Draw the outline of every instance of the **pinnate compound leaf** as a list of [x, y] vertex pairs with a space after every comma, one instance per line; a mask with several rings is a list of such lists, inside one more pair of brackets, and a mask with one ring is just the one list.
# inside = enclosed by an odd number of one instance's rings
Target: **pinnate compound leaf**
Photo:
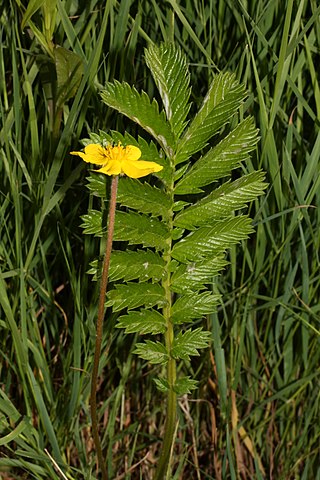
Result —
[[139, 211], [146, 214], [150, 214], [154, 216], [161, 216], [166, 217], [171, 206], [170, 198], [162, 191], [155, 187], [147, 183], [143, 183], [137, 180], [126, 177], [121, 177], [119, 183], [117, 197], [117, 201], [122, 205]]
[[178, 212], [182, 210], [186, 207], [190, 205], [190, 202], [182, 201], [181, 200], [174, 203], [173, 210], [174, 212]]
[[135, 88], [124, 82], [122, 83], [116, 81], [113, 83], [107, 83], [104, 90], [101, 93], [101, 98], [106, 104], [123, 114], [138, 124], [157, 140], [157, 141], [168, 155], [171, 156], [175, 147], [175, 142], [174, 135], [169, 124], [166, 119], [164, 112], [159, 112], [159, 108], [156, 100], [151, 101], [145, 92], [139, 93]]
[[169, 233], [164, 223], [154, 218], [151, 218], [145, 215], [131, 212], [129, 213], [121, 212], [117, 211], [115, 218], [114, 240], [119, 241], [129, 241], [129, 244], [141, 244], [147, 247], [153, 247], [159, 250], [163, 250], [167, 248], [166, 240], [168, 237]]
[[136, 348], [133, 353], [137, 354], [141, 358], [148, 361], [152, 364], [163, 364], [167, 363], [168, 359], [168, 354], [166, 348], [163, 344], [159, 342], [155, 342], [147, 340], [145, 343], [137, 343]]
[[174, 225], [192, 230], [198, 226], [211, 224], [214, 221], [230, 216], [232, 212], [247, 206], [247, 203], [252, 201], [257, 197], [262, 194], [267, 185], [264, 181], [265, 176], [264, 172], [258, 171], [241, 177], [233, 182], [226, 182], [206, 197], [202, 199], [197, 203], [187, 208], [176, 216], [174, 221]]
[[[193, 390], [197, 389], [198, 381], [194, 380], [188, 376], [183, 376], [185, 377], [178, 378], [175, 383], [173, 389], [178, 396], [182, 396], [186, 394], [191, 394]], [[163, 393], [166, 393], [169, 389], [169, 382], [164, 378], [160, 377], [153, 380], [156, 383], [157, 389]]]
[[107, 183], [107, 176], [103, 174], [100, 174], [92, 172], [88, 178], [87, 176], [87, 187], [93, 195], [103, 199], [107, 198], [108, 194]]
[[[154, 218], [151, 218], [145, 215], [132, 212], [128, 213], [117, 211], [115, 216], [114, 241], [129, 241], [130, 244], [141, 244], [147, 247], [153, 247], [159, 250], [167, 248], [166, 239], [168, 236], [168, 231], [164, 223]], [[91, 210], [80, 218], [84, 221], [81, 225], [85, 234], [93, 234], [100, 237], [106, 234], [107, 228], [107, 218], [103, 219], [104, 215], [101, 211]]]
[[200, 228], [179, 241], [174, 246], [172, 252], [172, 257], [183, 263], [201, 261], [207, 258], [211, 258], [226, 251], [226, 249], [242, 240], [248, 238], [248, 235], [254, 231], [252, 225], [251, 219], [246, 216], [238, 216], [216, 222], [210, 226]]
[[192, 321], [191, 320], [200, 318], [205, 315], [209, 314], [215, 311], [216, 307], [220, 300], [220, 295], [216, 295], [208, 291], [200, 293], [192, 292], [181, 296], [176, 300], [171, 309], [171, 321], [175, 324], [179, 324]]
[[174, 182], [176, 182], [182, 177], [183, 177], [189, 168], [190, 164], [190, 162], [187, 162], [180, 168], [176, 170], [175, 169], [174, 176]]
[[169, 389], [169, 384], [167, 380], [165, 378], [159, 377], [160, 378], [155, 378], [153, 379], [156, 385], [157, 389], [163, 393], [167, 392]]
[[119, 311], [125, 308], [132, 309], [143, 306], [150, 308], [156, 305], [160, 307], [164, 307], [166, 303], [164, 290], [160, 285], [149, 283], [130, 283], [126, 284], [116, 285], [115, 288], [107, 293], [107, 298], [106, 307], [112, 307], [114, 312]]
[[200, 327], [194, 330], [190, 329], [184, 332], [179, 332], [173, 341], [173, 345], [171, 350], [171, 354], [174, 358], [178, 359], [189, 360], [191, 355], [194, 356], [199, 356], [198, 350], [202, 348], [206, 348], [208, 344], [211, 337], [211, 332], [205, 331]]
[[221, 141], [214, 147], [209, 150], [204, 156], [200, 158], [175, 186], [175, 194], [182, 194], [199, 193], [203, 191], [200, 187], [205, 186], [219, 179], [229, 175], [231, 170], [239, 166], [240, 162], [246, 160], [258, 141], [258, 131], [255, 127], [253, 118], [249, 117], [242, 122]]
[[[156, 253], [149, 250], [129, 251], [120, 251], [114, 250], [111, 256], [109, 270], [109, 279], [114, 282], [122, 279], [127, 282], [133, 280], [137, 280], [144, 282], [151, 280], [153, 282], [159, 282], [165, 278], [165, 263], [161, 257]], [[101, 277], [101, 270], [102, 266], [97, 259], [89, 263], [91, 267], [87, 272], [89, 274], [94, 275], [94, 281]]]
[[190, 291], [203, 289], [206, 284], [212, 283], [213, 277], [219, 273], [228, 263], [223, 256], [217, 256], [212, 259], [208, 259], [204, 262], [196, 262], [185, 264], [181, 264], [175, 269], [171, 279], [171, 287], [174, 292], [181, 293], [191, 292]]
[[96, 259], [91, 262], [90, 263], [90, 269], [88, 269], [86, 273], [90, 275], [93, 275], [93, 281], [97, 281], [101, 276], [101, 267], [98, 259]]
[[172, 240], [179, 240], [182, 236], [184, 232], [184, 229], [180, 228], [174, 228], [172, 231]]
[[165, 276], [165, 262], [158, 254], [149, 250], [132, 251], [128, 250], [129, 251], [113, 251], [111, 255], [109, 271], [109, 277], [111, 281], [117, 281], [121, 279], [127, 282], [138, 279], [143, 282], [147, 281], [151, 279], [154, 282], [160, 282]]
[[173, 388], [177, 395], [181, 396], [187, 394], [191, 394], [193, 390], [197, 389], [198, 383], [198, 381], [194, 380], [188, 376], [183, 376], [185, 377], [178, 378]]
[[229, 121], [236, 112], [245, 98], [246, 94], [244, 86], [237, 81], [234, 74], [226, 73], [221, 73], [216, 75], [212, 83], [200, 109], [190, 125], [186, 130], [178, 145], [176, 157], [176, 164], [184, 161], [190, 158], [190, 156], [204, 148], [210, 138], [224, 125]]
[[107, 228], [103, 227], [103, 223], [102, 221], [103, 215], [101, 211], [91, 210], [86, 214], [81, 216], [82, 221], [84, 222], [80, 225], [84, 230], [83, 234], [93, 234], [96, 236], [101, 237], [106, 234]]
[[118, 318], [117, 328], [125, 328], [125, 333], [155, 334], [165, 333], [166, 329], [166, 322], [163, 316], [158, 312], [152, 309], [150, 310], [145, 309], [140, 311], [130, 311], [128, 315], [124, 315]]
[[145, 49], [145, 56], [147, 64], [152, 74], [160, 94], [163, 103], [167, 118], [176, 137], [179, 138], [186, 125], [186, 118], [190, 108], [189, 99], [191, 91], [189, 84], [190, 82], [190, 77], [185, 56], [180, 48], [176, 48], [173, 43], [163, 43], [159, 46], [153, 45]]

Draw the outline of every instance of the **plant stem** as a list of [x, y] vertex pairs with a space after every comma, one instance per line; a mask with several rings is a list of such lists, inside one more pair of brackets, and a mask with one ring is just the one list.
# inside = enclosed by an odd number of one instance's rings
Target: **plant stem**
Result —
[[[167, 305], [163, 310], [163, 314], [167, 322], [167, 329], [165, 335], [165, 342], [167, 351], [169, 356], [169, 360], [167, 366], [167, 379], [169, 387], [167, 398], [167, 411], [164, 437], [160, 456], [155, 474], [154, 480], [162, 480], [166, 477], [169, 466], [171, 451], [174, 439], [176, 424], [177, 402], [176, 394], [174, 390], [174, 386], [176, 381], [176, 360], [171, 355], [172, 345], [174, 338], [174, 329], [171, 320], [171, 306], [172, 302], [171, 289], [171, 273], [170, 269], [172, 241], [172, 234], [168, 240], [168, 253], [164, 257], [166, 264], [166, 278], [162, 283], [165, 290]], [[169, 214], [168, 226], [171, 233], [173, 229], [173, 210]], [[172, 184], [171, 193], [173, 198], [173, 186]]]
[[[165, 432], [162, 447], [161, 454], [158, 463], [155, 475], [154, 480], [164, 480], [166, 476], [168, 470], [172, 446], [174, 441], [174, 436], [176, 427], [176, 423], [177, 401], [176, 394], [173, 389], [173, 384], [171, 384], [168, 392], [167, 401], [167, 413], [165, 427]], [[174, 359], [170, 359], [168, 363], [167, 374], [167, 378], [170, 383], [170, 379], [177, 377], [176, 376], [176, 362]]]
[[91, 414], [92, 432], [97, 455], [98, 465], [100, 467], [102, 474], [102, 479], [107, 480], [108, 478], [107, 469], [103, 457], [99, 433], [97, 411], [97, 401], [96, 397], [97, 393], [97, 387], [99, 364], [101, 349], [103, 329], [103, 325], [105, 306], [105, 299], [108, 281], [108, 275], [113, 239], [114, 227], [115, 219], [116, 201], [118, 181], [118, 176], [113, 176], [112, 179], [108, 219], [108, 230], [106, 243], [106, 247], [103, 264], [102, 274], [100, 284], [100, 289], [97, 321], [96, 330], [96, 338], [93, 367], [91, 377], [91, 393], [90, 398]]

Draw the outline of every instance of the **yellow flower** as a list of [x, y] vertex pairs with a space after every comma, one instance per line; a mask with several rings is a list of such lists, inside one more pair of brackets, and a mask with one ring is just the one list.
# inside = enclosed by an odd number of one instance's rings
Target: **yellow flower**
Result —
[[103, 167], [96, 171], [109, 175], [115, 175], [124, 174], [132, 178], [139, 178], [154, 172], [158, 172], [162, 170], [162, 166], [154, 162], [139, 160], [141, 153], [140, 149], [136, 146], [128, 145], [124, 148], [119, 142], [118, 146], [111, 146], [103, 147], [98, 144], [90, 144], [84, 147], [84, 152], [70, 152], [71, 154], [80, 156], [84, 161], [98, 165]]

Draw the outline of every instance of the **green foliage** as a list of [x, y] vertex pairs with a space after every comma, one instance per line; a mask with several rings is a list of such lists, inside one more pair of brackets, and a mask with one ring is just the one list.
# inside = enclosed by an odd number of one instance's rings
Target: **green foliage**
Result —
[[156, 385], [157, 389], [163, 393], [167, 393], [169, 390], [169, 384], [167, 380], [165, 378], [159, 377], [160, 378], [155, 378], [153, 379]]
[[140, 282], [151, 280], [154, 282], [158, 282], [165, 277], [165, 262], [159, 255], [159, 254], [150, 250], [138, 251], [129, 251], [113, 251], [109, 271], [109, 277], [111, 281], [116, 281], [122, 279], [127, 282], [132, 280], [139, 279]]
[[[165, 225], [155, 218], [145, 215], [132, 212], [128, 213], [119, 210], [116, 215], [115, 224], [114, 239], [117, 241], [129, 241], [129, 244], [141, 244], [147, 247], [153, 247], [159, 250], [165, 250], [167, 246], [166, 240], [168, 237], [169, 232]], [[85, 234], [93, 234], [97, 236], [102, 236], [106, 229], [103, 225], [103, 219], [105, 216], [105, 212], [103, 213], [96, 210], [90, 210], [89, 213], [82, 216], [83, 223], [81, 224]]]
[[194, 262], [208, 258], [211, 258], [215, 255], [219, 255], [232, 245], [237, 243], [241, 240], [247, 238], [248, 235], [253, 232], [252, 223], [250, 219], [246, 216], [238, 216], [213, 222], [212, 225], [199, 228], [174, 245], [172, 252], [172, 257], [184, 263], [189, 261]]
[[[192, 379], [188, 376], [184, 376], [178, 378], [173, 387], [175, 393], [179, 396], [186, 394], [191, 394], [193, 390], [197, 389], [198, 383], [196, 380]], [[168, 382], [165, 378], [160, 377], [153, 379], [156, 385], [158, 390], [164, 393], [168, 392], [170, 388]]]
[[102, 214], [100, 211], [94, 210], [90, 210], [89, 213], [82, 216], [83, 223], [81, 225], [85, 234], [93, 234], [96, 236], [101, 237], [106, 233], [107, 229], [108, 228], [103, 226], [102, 218]]
[[118, 211], [116, 215], [115, 226], [114, 239], [118, 241], [129, 241], [129, 245], [137, 244], [141, 244], [148, 247], [153, 247], [157, 250], [167, 250], [167, 243], [166, 241], [169, 235], [168, 229], [166, 225], [155, 218], [150, 217], [146, 215], [131, 212], [127, 213]]
[[138, 355], [143, 359], [148, 361], [152, 364], [165, 364], [168, 362], [169, 356], [166, 348], [163, 344], [159, 342], [155, 342], [148, 340], [144, 343], [137, 343], [134, 352]]
[[[139, 311], [134, 311], [120, 317], [117, 327], [125, 328], [126, 333], [162, 333], [173, 338], [172, 344], [146, 341], [137, 345], [135, 353], [152, 363], [165, 363], [171, 359], [189, 360], [190, 355], [199, 355], [198, 350], [207, 346], [211, 335], [200, 328], [174, 332], [173, 326], [190, 323], [214, 312], [221, 297], [210, 289], [214, 277], [227, 263], [224, 257], [226, 250], [253, 232], [250, 217], [233, 214], [263, 193], [265, 186], [263, 172], [253, 172], [232, 182], [226, 182], [197, 201], [176, 199], [176, 194], [193, 193], [223, 176], [230, 175], [230, 171], [246, 158], [257, 142], [257, 132], [251, 119], [245, 120], [190, 167], [191, 156], [204, 148], [209, 140], [235, 115], [246, 95], [244, 87], [237, 82], [234, 75], [221, 73], [215, 76], [201, 107], [188, 128], [186, 119], [190, 106], [189, 76], [185, 56], [172, 44], [163, 44], [158, 47], [153, 46], [146, 50], [146, 59], [159, 91], [165, 113], [159, 114], [159, 107], [155, 99], [151, 103], [145, 92], [139, 93], [134, 87], [116, 82], [108, 84], [101, 94], [103, 101], [136, 122], [155, 138], [164, 150], [167, 160], [164, 164], [164, 183], [155, 185], [128, 178], [120, 178], [118, 200], [122, 210], [116, 212], [114, 240], [128, 241], [130, 245], [142, 245], [155, 250], [115, 252], [110, 265], [110, 280], [123, 282], [109, 291], [107, 305], [117, 312], [126, 308], [130, 310], [145, 307]], [[101, 234], [102, 216], [99, 222], [92, 210], [84, 219], [84, 231]], [[111, 135], [101, 132], [92, 139], [102, 142], [138, 143], [113, 131]], [[94, 194], [105, 198], [105, 182], [98, 176], [90, 178], [89, 187]], [[196, 385], [186, 379], [174, 388], [180, 394], [188, 392]], [[177, 171], [176, 164], [187, 162], [186, 167]], [[159, 379], [157, 385], [161, 390], [167, 387]], [[172, 379], [168, 379], [169, 385], [173, 385]], [[179, 295], [173, 299], [173, 292]], [[189, 235], [185, 230], [193, 230]]]
[[212, 148], [194, 164], [186, 174], [181, 179], [175, 187], [175, 194], [201, 193], [202, 189], [198, 187], [203, 187], [219, 179], [229, 175], [231, 169], [238, 167], [241, 161], [248, 159], [248, 153], [253, 150], [258, 140], [258, 132], [254, 125], [252, 117], [249, 117], [244, 120], [231, 132], [219, 142], [216, 146]]
[[161, 307], [166, 304], [164, 289], [160, 285], [151, 283], [128, 283], [125, 285], [116, 285], [115, 289], [110, 291], [108, 294], [108, 300], [105, 306], [112, 306], [114, 311], [119, 311], [125, 308], [132, 309], [144, 305], [149, 308], [155, 305]]
[[[109, 83], [101, 94], [103, 101], [136, 122], [157, 140], [166, 157], [162, 176], [153, 184], [128, 178], [120, 178], [118, 200], [119, 207], [115, 218], [114, 241], [128, 241], [131, 249], [126, 252], [114, 252], [110, 267], [110, 280], [117, 282], [107, 294], [106, 306], [111, 307], [114, 313], [127, 309], [127, 313], [118, 318], [117, 328], [125, 328], [125, 333], [163, 335], [164, 342], [147, 340], [136, 345], [134, 353], [151, 364], [168, 365], [167, 379], [160, 378], [155, 381], [158, 389], [171, 395], [183, 395], [196, 389], [196, 381], [187, 376], [175, 376], [175, 362], [190, 361], [190, 356], [199, 356], [199, 350], [208, 346], [212, 334], [201, 328], [183, 327], [215, 312], [221, 299], [220, 295], [211, 291], [214, 278], [227, 263], [224, 257], [227, 249], [248, 237], [253, 231], [251, 219], [245, 215], [235, 215], [236, 211], [245, 207], [263, 193], [266, 186], [263, 171], [252, 172], [233, 181], [228, 180], [216, 189], [207, 187], [219, 178], [230, 176], [231, 170], [247, 159], [258, 138], [252, 119], [244, 120], [191, 165], [191, 156], [207, 147], [207, 142], [227, 124], [240, 108], [246, 95], [244, 87], [237, 82], [234, 75], [221, 73], [215, 76], [198, 112], [187, 128], [187, 117], [190, 107], [189, 75], [185, 57], [173, 44], [163, 44], [158, 47], [151, 46], [146, 52], [147, 63], [158, 88], [164, 108], [162, 114], [155, 98], [152, 103], [144, 92], [140, 93], [125, 83]], [[140, 145], [134, 139], [114, 132], [110, 134], [102, 132], [91, 136], [93, 141], [103, 144], [107, 142]], [[95, 211], [83, 216], [85, 233], [102, 234], [103, 216], [98, 217]], [[105, 200], [106, 184], [100, 176], [90, 178], [88, 189]], [[206, 195], [196, 201], [187, 196], [185, 201], [180, 195], [202, 192], [202, 187], [206, 187]], [[150, 250], [134, 250], [135, 246], [142, 245]], [[175, 414], [173, 405], [168, 412], [168, 416]], [[186, 166], [176, 167], [184, 161]]]
[[244, 86], [239, 84], [236, 79], [234, 74], [221, 74], [215, 76], [213, 81], [199, 111], [194, 118], [187, 129], [178, 145], [175, 157], [175, 164], [183, 162], [189, 159], [192, 155], [205, 147], [207, 143], [218, 130], [229, 121], [239, 108], [246, 95]]
[[170, 124], [177, 140], [186, 126], [186, 120], [190, 107], [189, 99], [191, 91], [190, 84], [190, 75], [187, 66], [186, 59], [181, 50], [174, 47], [173, 44], [163, 44], [158, 47], [152, 46], [145, 50], [145, 55], [147, 64], [150, 69], [158, 89], [166, 113], [166, 117]]
[[83, 73], [83, 64], [81, 58], [76, 54], [63, 48], [63, 47], [56, 46], [54, 50], [54, 54], [57, 78], [56, 108], [60, 109], [70, 98], [74, 97], [79, 87]]
[[[248, 207], [257, 232], [246, 241], [231, 247], [226, 256], [223, 275], [214, 278], [213, 292], [220, 292], [223, 302], [204, 324], [213, 333], [211, 347], [187, 364], [180, 362], [175, 390], [186, 374], [199, 380], [199, 390], [192, 395], [197, 401], [180, 400], [179, 443], [172, 458], [175, 477], [228, 479], [243, 475], [249, 478], [319, 478], [319, 306], [320, 302], [319, 255], [319, 49], [320, 7], [316, 0], [272, 2], [265, 0], [247, 2], [205, 1], [131, 2], [120, 0], [116, 2], [6, 1], [1, 2], [0, 83], [0, 274], [1, 280], [0, 309], [0, 476], [20, 479], [97, 478], [89, 428], [89, 376], [95, 332], [98, 287], [86, 273], [93, 258], [102, 253], [105, 240], [82, 234], [78, 216], [102, 205], [96, 196], [89, 198], [84, 184], [89, 168], [67, 152], [79, 149], [79, 138], [106, 128], [111, 142], [116, 129], [127, 134], [116, 134], [130, 144], [138, 143], [144, 159], [168, 165], [168, 159], [141, 129], [101, 103], [98, 91], [115, 77], [146, 91], [150, 97], [160, 99], [145, 61], [144, 46], [168, 40], [182, 46], [190, 74], [192, 109], [189, 124], [216, 72], [232, 71], [250, 92], [236, 115], [195, 157], [175, 168], [174, 212], [194, 204], [210, 193], [213, 180], [228, 180], [231, 166], [213, 155], [208, 168], [188, 178], [206, 155], [246, 122], [259, 127], [261, 140], [252, 147], [252, 159], [235, 145], [233, 169], [241, 169], [241, 176], [262, 168], [268, 173], [268, 196]], [[122, 475], [132, 479], [153, 477], [153, 463], [143, 461], [148, 450], [154, 459], [159, 451], [154, 425], [163, 423], [166, 410], [155, 392], [153, 378], [160, 369], [131, 354], [134, 335], [125, 335], [121, 328], [111, 332], [107, 314], [103, 339], [104, 353], [100, 360], [101, 382], [99, 398], [101, 435], [111, 478]], [[80, 56], [85, 70], [77, 93], [56, 112], [52, 104], [56, 75], [53, 52], [56, 43]], [[198, 268], [204, 286], [211, 286], [210, 267], [205, 274], [207, 260], [178, 265], [172, 271], [171, 288], [179, 294], [189, 291]], [[160, 179], [168, 186], [172, 176], [168, 167], [153, 177], [150, 183], [163, 191]], [[57, 472], [53, 447], [57, 442], [62, 459]], [[104, 199], [109, 197], [109, 183], [104, 179]], [[28, 364], [38, 383], [32, 384]], [[50, 422], [57, 438], [49, 436]], [[238, 170], [232, 173], [232, 181], [240, 177]], [[114, 248], [126, 250], [126, 244], [119, 243]]]
[[183, 333], [180, 331], [174, 339], [171, 351], [171, 355], [176, 359], [180, 359], [189, 360], [191, 355], [199, 356], [198, 349], [207, 347], [212, 333], [203, 331], [201, 327], [194, 330], [190, 329]]
[[172, 306], [171, 311], [171, 319], [172, 323], [177, 324], [181, 324], [201, 317], [208, 314], [212, 313], [220, 300], [220, 296], [212, 294], [212, 292], [204, 291], [206, 292], [197, 293], [193, 292], [191, 293], [187, 292], [186, 294], [179, 296]]
[[166, 322], [164, 317], [160, 313], [155, 310], [150, 309], [150, 310], [145, 309], [140, 311], [132, 311], [127, 315], [119, 317], [117, 327], [120, 328], [125, 328], [125, 332], [128, 333], [152, 334], [165, 333], [166, 329]]
[[106, 176], [102, 174], [94, 173], [96, 174], [92, 174], [87, 178], [88, 184], [87, 182], [87, 187], [93, 195], [103, 199], [107, 197], [107, 187]]
[[186, 394], [191, 394], [193, 390], [197, 389], [198, 383], [198, 382], [188, 376], [182, 376], [184, 377], [180, 377], [175, 383], [173, 388], [175, 392], [180, 396]]
[[223, 255], [219, 256], [218, 255], [211, 259], [207, 259], [203, 262], [196, 262], [184, 264], [178, 264], [174, 266], [173, 273], [171, 279], [171, 287], [174, 292], [181, 293], [202, 289], [206, 284], [210, 284], [212, 280], [228, 263], [225, 259]]
[[139, 94], [137, 90], [126, 83], [120, 83], [116, 81], [113, 83], [108, 83], [105, 87], [101, 94], [102, 100], [110, 106], [137, 123], [156, 139], [167, 154], [172, 154], [175, 142], [173, 133], [169, 124], [166, 120], [164, 112], [159, 112], [159, 108], [155, 99], [151, 101], [145, 92]]
[[248, 202], [252, 201], [263, 192], [265, 185], [263, 172], [255, 172], [246, 175], [231, 183], [227, 182], [218, 188], [195, 204], [185, 209], [176, 216], [174, 222], [175, 226], [183, 227], [189, 230], [194, 230], [196, 226], [208, 225], [231, 215], [233, 211], [246, 207]]
[[153, 216], [159, 216], [166, 217], [171, 206], [170, 197], [159, 189], [146, 183], [142, 183], [137, 180], [129, 178], [121, 178], [119, 184], [117, 199], [120, 204], [129, 208], [134, 209], [146, 214], [150, 214]]

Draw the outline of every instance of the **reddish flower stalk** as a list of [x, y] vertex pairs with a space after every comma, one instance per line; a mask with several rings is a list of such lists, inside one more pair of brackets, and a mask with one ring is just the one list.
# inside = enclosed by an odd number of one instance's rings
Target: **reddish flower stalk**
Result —
[[102, 474], [102, 479], [107, 480], [108, 478], [106, 463], [103, 457], [102, 449], [99, 435], [99, 431], [97, 411], [97, 387], [99, 364], [103, 332], [103, 324], [105, 309], [105, 300], [108, 282], [108, 276], [113, 239], [115, 219], [116, 203], [118, 180], [118, 176], [113, 176], [112, 179], [108, 218], [108, 229], [105, 254], [104, 257], [102, 273], [100, 284], [100, 289], [97, 321], [96, 330], [96, 339], [94, 357], [93, 368], [91, 376], [91, 389], [90, 402], [91, 412], [92, 432], [97, 455], [98, 465], [100, 467]]

